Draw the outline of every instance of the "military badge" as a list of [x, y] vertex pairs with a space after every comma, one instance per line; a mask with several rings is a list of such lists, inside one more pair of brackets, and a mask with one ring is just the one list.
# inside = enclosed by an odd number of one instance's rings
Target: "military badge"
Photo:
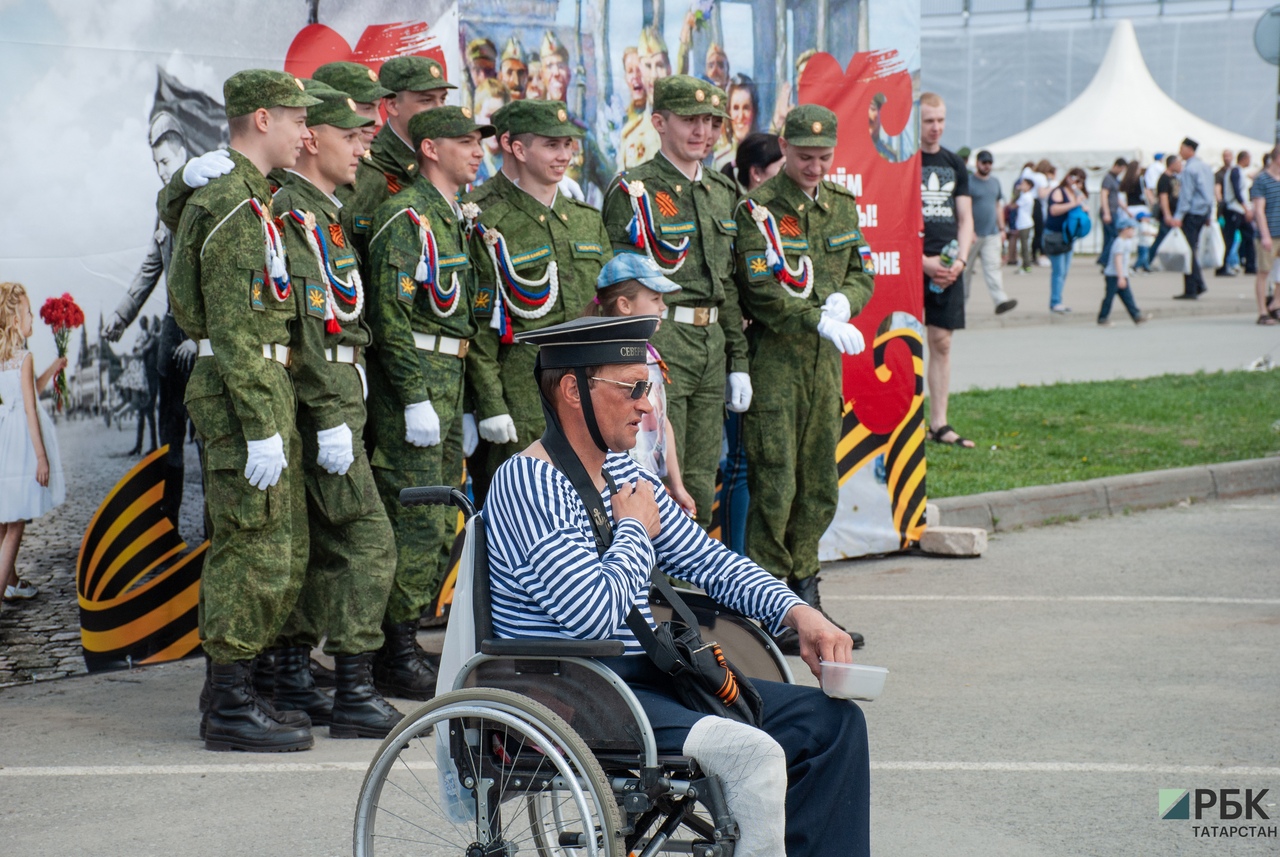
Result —
[[331, 243], [338, 249], [345, 249], [346, 246], [344, 233], [340, 224], [335, 223], [328, 225], [328, 231]]
[[557, 117], [560, 122], [566, 122], [568, 117], [567, 113], [564, 109], [560, 109], [557, 114]]
[[413, 303], [416, 289], [416, 284], [411, 275], [405, 272], [399, 272], [397, 279], [398, 285], [397, 296], [400, 301], [408, 303]]
[[433, 64], [430, 68], [430, 73], [433, 78], [438, 78], [441, 76], [441, 72], [439, 66]]
[[812, 131], [815, 135], [821, 133], [823, 126], [820, 121], [815, 121], [812, 125]]
[[794, 215], [785, 215], [778, 223], [779, 232], [783, 235], [789, 237], [799, 237], [802, 233], [798, 220]]
[[352, 112], [356, 112], [356, 104], [353, 99], [349, 97], [347, 100], [347, 104], [349, 108]]
[[465, 118], [470, 119], [473, 117], [472, 111], [466, 107], [461, 107], [460, 111]]
[[746, 265], [749, 277], [752, 280], [762, 279], [770, 275], [770, 268], [764, 255], [762, 254], [753, 254], [746, 257]]
[[376, 73], [372, 69], [368, 69], [367, 72], [370, 81], [374, 82], [378, 82], [378, 77]]
[[306, 289], [306, 304], [305, 311], [308, 316], [323, 318], [325, 314], [325, 308], [327, 295], [323, 285], [316, 283], [308, 283]]
[[389, 193], [393, 195], [398, 194], [402, 188], [395, 176], [384, 173], [387, 188]]
[[264, 282], [261, 274], [256, 274], [251, 278], [250, 289], [250, 303], [251, 309], [259, 311], [265, 311], [265, 305], [263, 301], [263, 292]]
[[673, 217], [678, 214], [678, 207], [670, 195], [664, 191], [658, 191], [654, 196], [655, 202], [661, 214], [665, 217]]
[[700, 103], [706, 100], [706, 96], [705, 91], [701, 89], [697, 89], [694, 96], [696, 101]]

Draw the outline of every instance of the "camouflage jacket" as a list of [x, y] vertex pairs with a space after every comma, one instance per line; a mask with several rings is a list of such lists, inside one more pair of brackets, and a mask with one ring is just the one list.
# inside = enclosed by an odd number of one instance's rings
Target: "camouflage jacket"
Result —
[[860, 248], [866, 245], [860, 230], [854, 195], [835, 183], [823, 180], [814, 201], [782, 171], [747, 196], [752, 201], [767, 208], [777, 223], [786, 264], [794, 269], [800, 266], [802, 257], [810, 258], [813, 266], [814, 286], [808, 298], [801, 299], [775, 278], [766, 258], [766, 242], [745, 203], [737, 209], [736, 273], [744, 308], [756, 322], [777, 333], [815, 333], [826, 297], [838, 291], [848, 298], [852, 313], [856, 316], [872, 297], [873, 276], [864, 270]]
[[415, 152], [396, 133], [388, 122], [377, 134], [364, 158], [360, 161], [354, 185], [354, 192], [350, 202], [344, 203], [343, 225], [352, 238], [362, 263], [362, 273], [369, 280], [368, 252], [373, 214], [383, 203], [412, 184], [418, 174]]
[[[668, 306], [719, 307], [719, 325], [724, 333], [728, 371], [747, 371], [747, 349], [737, 285], [734, 279], [734, 242], [739, 230], [733, 214], [737, 198], [737, 186], [721, 173], [704, 169], [700, 181], [691, 181], [660, 153], [648, 161], [622, 173], [613, 181], [605, 201], [603, 215], [615, 252], [646, 252], [635, 247], [628, 235], [633, 213], [630, 195], [621, 188], [620, 180], [642, 182], [660, 239], [674, 243], [688, 237], [687, 256], [677, 272], [666, 275], [682, 287], [680, 292], [664, 297]], [[670, 266], [656, 259], [664, 269]]]
[[[326, 358], [326, 351], [340, 345], [357, 348], [358, 363], [364, 364], [362, 351], [371, 341], [370, 329], [363, 316], [340, 325], [342, 330], [334, 335], [326, 331], [325, 312], [330, 286], [321, 268], [325, 262], [317, 257], [308, 240], [306, 224], [297, 222], [290, 212], [313, 216], [325, 245], [313, 238], [323, 253], [327, 253], [330, 272], [342, 281], [354, 284], [351, 278], [356, 271], [356, 259], [347, 237], [339, 222], [339, 208], [332, 199], [303, 176], [287, 170], [281, 178], [281, 185], [272, 202], [288, 252], [288, 268], [300, 309], [297, 341], [290, 365], [300, 410], [307, 424], [324, 430], [351, 421], [347, 413], [352, 408], [363, 410], [363, 401], [343, 402], [329, 376], [340, 367]], [[347, 313], [354, 309], [340, 301], [338, 305]]]
[[[550, 208], [508, 181], [484, 197], [485, 204], [478, 221], [487, 229], [499, 232], [505, 239], [514, 272], [522, 278], [537, 281], [545, 275], [551, 262], [557, 264], [558, 292], [550, 311], [536, 319], [525, 319], [514, 313], [508, 315], [514, 332], [538, 329], [578, 317], [595, 295], [597, 276], [613, 253], [598, 210], [559, 193]], [[479, 420], [506, 413], [499, 359], [499, 332], [488, 325], [501, 287], [503, 300], [512, 300], [506, 286], [499, 284], [488, 245], [477, 230], [471, 237], [471, 256], [477, 267], [477, 283], [474, 308], [480, 327], [467, 358], [468, 385], [473, 394]]]
[[[413, 333], [418, 332], [471, 340], [477, 332], [472, 310], [475, 292], [475, 269], [471, 262], [465, 227], [441, 192], [424, 176], [419, 176], [410, 186], [381, 205], [374, 214], [371, 230], [370, 263], [372, 277], [368, 297], [368, 309], [379, 365], [406, 406], [432, 398], [430, 387], [415, 349]], [[438, 304], [429, 285], [414, 279], [424, 247], [418, 226], [409, 218], [408, 208], [428, 227], [436, 240], [440, 287], [444, 294], [457, 282], [456, 304]]]

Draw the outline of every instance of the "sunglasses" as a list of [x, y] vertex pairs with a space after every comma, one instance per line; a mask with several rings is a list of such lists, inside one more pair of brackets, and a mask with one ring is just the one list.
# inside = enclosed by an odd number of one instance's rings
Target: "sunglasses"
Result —
[[594, 376], [590, 376], [590, 380], [606, 383], [625, 388], [630, 391], [629, 399], [638, 400], [647, 396], [651, 390], [654, 382], [647, 380], [630, 383]]

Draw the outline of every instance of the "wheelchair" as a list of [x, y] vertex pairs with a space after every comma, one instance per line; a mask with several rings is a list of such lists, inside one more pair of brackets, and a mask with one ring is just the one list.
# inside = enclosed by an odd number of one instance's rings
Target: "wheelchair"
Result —
[[[426, 855], [445, 857], [571, 857], [653, 857], [660, 854], [732, 857], [738, 832], [718, 777], [703, 774], [694, 758], [658, 754], [653, 730], [638, 700], [621, 678], [597, 659], [622, 655], [621, 641], [526, 639], [493, 638], [484, 520], [461, 491], [447, 487], [406, 488], [399, 497], [403, 505], [455, 505], [464, 516], [464, 544], [441, 668], [442, 686], [456, 667], [451, 689], [408, 714], [377, 750], [360, 789], [354, 828], [355, 856]], [[770, 637], [754, 622], [697, 593], [683, 593], [707, 640], [715, 639], [738, 668], [751, 678], [794, 683], [789, 665]], [[656, 622], [670, 619], [671, 608], [655, 600], [651, 605]]]

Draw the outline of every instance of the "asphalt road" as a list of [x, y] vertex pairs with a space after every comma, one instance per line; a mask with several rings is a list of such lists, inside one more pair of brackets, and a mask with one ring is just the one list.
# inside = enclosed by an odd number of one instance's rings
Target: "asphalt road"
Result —
[[[1085, 521], [994, 536], [988, 554], [978, 561], [902, 556], [829, 565], [822, 586], [829, 611], [870, 638], [859, 660], [891, 669], [883, 698], [865, 705], [871, 734], [875, 852], [884, 856], [1276, 854], [1278, 839], [1196, 840], [1190, 822], [1158, 818], [1158, 789], [1270, 788], [1262, 804], [1273, 820], [1280, 817], [1280, 563], [1280, 497], [1273, 496]], [[212, 754], [196, 738], [200, 662], [185, 662], [122, 674], [86, 676], [0, 690], [0, 854], [36, 855], [349, 855], [353, 811], [361, 777], [377, 742], [329, 740], [320, 729], [315, 750], [287, 755]]]

